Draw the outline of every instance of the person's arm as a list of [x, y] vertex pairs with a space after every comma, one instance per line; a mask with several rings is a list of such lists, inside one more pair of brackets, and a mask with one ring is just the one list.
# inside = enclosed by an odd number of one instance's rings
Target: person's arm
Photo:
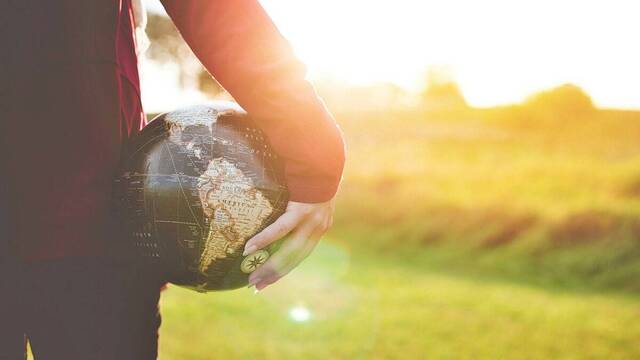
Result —
[[245, 248], [247, 254], [261, 248], [286, 235], [290, 235], [281, 248], [268, 262], [250, 276], [250, 282], [260, 289], [274, 282], [292, 269], [310, 253], [320, 237], [331, 225], [333, 210], [333, 199], [341, 179], [345, 158], [344, 144], [339, 128], [310, 83], [305, 80], [306, 70], [257, 0], [162, 0], [163, 5], [187, 43], [206, 68], [214, 77], [258, 123], [270, 141], [273, 148], [285, 161], [285, 175], [290, 194], [290, 202], [284, 215], [271, 225], [248, 241]]

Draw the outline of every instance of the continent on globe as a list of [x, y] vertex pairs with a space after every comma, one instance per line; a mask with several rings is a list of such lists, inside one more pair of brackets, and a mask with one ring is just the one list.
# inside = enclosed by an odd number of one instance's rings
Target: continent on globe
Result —
[[215, 261], [240, 252], [248, 238], [256, 233], [260, 226], [273, 213], [273, 207], [267, 198], [258, 190], [254, 186], [252, 180], [230, 162], [222, 158], [215, 158], [210, 162], [206, 171], [199, 177], [197, 186], [203, 209], [209, 227], [199, 265], [199, 271], [204, 274]]

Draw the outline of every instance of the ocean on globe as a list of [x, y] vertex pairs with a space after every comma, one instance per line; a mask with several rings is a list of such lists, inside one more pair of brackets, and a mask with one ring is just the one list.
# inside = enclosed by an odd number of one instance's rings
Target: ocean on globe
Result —
[[243, 110], [234, 103], [221, 102], [189, 107], [159, 115], [127, 145], [119, 173], [115, 182], [115, 203], [124, 235], [125, 248], [133, 252], [137, 262], [161, 272], [169, 282], [203, 292], [207, 291], [232, 289], [248, 285], [248, 275], [265, 262], [278, 244], [243, 256], [246, 241], [277, 219], [284, 212], [288, 199], [288, 192], [283, 179], [283, 163], [272, 150], [266, 137]]

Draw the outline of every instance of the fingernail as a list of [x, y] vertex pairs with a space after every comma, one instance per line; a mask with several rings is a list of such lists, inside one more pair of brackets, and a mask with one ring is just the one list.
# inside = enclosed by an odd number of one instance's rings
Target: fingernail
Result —
[[268, 284], [260, 284], [256, 285], [256, 292], [262, 290], [268, 286]]
[[254, 252], [258, 249], [257, 248], [255, 245], [251, 245], [244, 249], [243, 256], [245, 256]]
[[262, 280], [259, 278], [255, 278], [253, 279], [249, 279], [249, 283], [250, 285], [248, 286], [254, 286], [260, 282]]

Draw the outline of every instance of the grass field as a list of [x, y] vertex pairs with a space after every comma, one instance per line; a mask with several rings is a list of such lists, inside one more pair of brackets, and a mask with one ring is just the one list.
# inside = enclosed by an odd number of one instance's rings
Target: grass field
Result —
[[[640, 297], [575, 288], [567, 290], [557, 286], [540, 286], [466, 272], [448, 271], [428, 254], [408, 259], [394, 256], [388, 257], [348, 250], [327, 241], [304, 266], [277, 285], [255, 296], [249, 289], [226, 293], [202, 295], [171, 287], [163, 296], [162, 307], [164, 316], [161, 337], [162, 359], [507, 359], [639, 359], [640, 351], [637, 341], [640, 337]], [[301, 307], [309, 309], [308, 321], [295, 321], [290, 311]]]
[[333, 232], [304, 266], [276, 285], [255, 296], [250, 290], [202, 295], [171, 287], [162, 297], [164, 320], [161, 335], [162, 359], [612, 359], [640, 359], [640, 218], [640, 113], [597, 110], [575, 113], [522, 106], [487, 110], [461, 110], [434, 113], [404, 112], [343, 114], [338, 116], [348, 139], [349, 157]]

